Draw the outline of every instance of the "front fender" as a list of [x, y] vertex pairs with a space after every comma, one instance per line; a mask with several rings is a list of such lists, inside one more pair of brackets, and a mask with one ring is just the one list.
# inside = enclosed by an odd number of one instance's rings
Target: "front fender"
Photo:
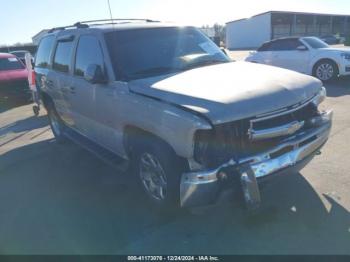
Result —
[[338, 66], [339, 68], [340, 62], [340, 55], [337, 53], [323, 52], [320, 54], [318, 54], [313, 57], [312, 58], [310, 62], [309, 70], [309, 74], [312, 75], [313, 73], [313, 69], [314, 67], [319, 61], [324, 60], [331, 60], [335, 62]]
[[211, 129], [212, 127], [208, 121], [195, 114], [165, 102], [140, 95], [129, 93], [131, 97], [124, 99], [129, 102], [123, 105], [124, 117], [123, 122], [124, 128], [132, 126], [152, 134], [160, 138], [171, 146], [177, 155], [186, 158], [192, 158], [194, 151], [194, 143], [193, 138], [196, 131], [200, 129]]

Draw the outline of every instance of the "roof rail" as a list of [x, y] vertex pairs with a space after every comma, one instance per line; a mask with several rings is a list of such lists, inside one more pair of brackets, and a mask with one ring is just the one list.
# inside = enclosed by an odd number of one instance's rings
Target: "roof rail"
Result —
[[51, 32], [65, 30], [71, 28], [87, 28], [90, 26], [83, 24], [82, 24], [78, 22], [79, 23], [75, 23], [74, 25], [65, 26], [61, 27], [56, 27], [49, 30], [48, 33], [53, 33]]
[[110, 22], [117, 21], [115, 22], [119, 22], [126, 21], [124, 22], [132, 21], [130, 22], [137, 21], [154, 22], [161, 22], [159, 21], [149, 19], [145, 19], [129, 18], [125, 18], [121, 19], [106, 19], [94, 20], [78, 22], [81, 24], [88, 24], [95, 23]]
[[84, 21], [78, 22], [73, 25], [58, 27], [53, 28], [48, 31], [48, 33], [53, 33], [51, 32], [65, 30], [71, 28], [88, 28], [89, 26], [89, 24], [94, 25], [101, 24], [114, 24], [114, 22], [118, 23], [119, 22], [127, 22], [140, 21], [144, 21], [148, 23], [157, 22], [161, 22], [159, 21], [148, 19], [143, 19], [128, 18], [124, 19], [106, 19], [94, 20]]

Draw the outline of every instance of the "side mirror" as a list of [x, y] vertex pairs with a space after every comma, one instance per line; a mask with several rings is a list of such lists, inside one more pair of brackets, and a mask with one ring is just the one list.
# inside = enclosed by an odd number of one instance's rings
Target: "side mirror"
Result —
[[308, 50], [306, 46], [302, 45], [300, 46], [298, 46], [297, 49], [299, 51], [307, 51]]
[[92, 64], [88, 66], [84, 74], [84, 76], [85, 80], [93, 84], [101, 84], [106, 82], [106, 79], [104, 74], [100, 65], [94, 64]]

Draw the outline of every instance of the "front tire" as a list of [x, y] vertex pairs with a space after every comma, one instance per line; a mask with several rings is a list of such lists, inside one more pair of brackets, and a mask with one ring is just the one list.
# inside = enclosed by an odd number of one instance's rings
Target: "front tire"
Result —
[[314, 67], [313, 72], [313, 76], [317, 77], [320, 80], [324, 82], [328, 82], [334, 80], [338, 77], [339, 71], [337, 66], [335, 62], [331, 60], [321, 60], [323, 61], [319, 61]]
[[153, 205], [163, 210], [167, 208], [180, 208], [180, 183], [182, 171], [184, 170], [180, 159], [167, 144], [152, 138], [146, 138], [136, 149], [133, 166], [135, 174], [140, 186], [143, 190], [147, 197]]

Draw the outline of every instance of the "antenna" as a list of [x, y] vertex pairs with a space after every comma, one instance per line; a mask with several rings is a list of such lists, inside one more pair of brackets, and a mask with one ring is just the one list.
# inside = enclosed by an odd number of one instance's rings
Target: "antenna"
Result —
[[110, 3], [110, 0], [107, 0], [109, 11], [110, 17], [112, 24], [114, 24], [113, 20], [113, 16]]

